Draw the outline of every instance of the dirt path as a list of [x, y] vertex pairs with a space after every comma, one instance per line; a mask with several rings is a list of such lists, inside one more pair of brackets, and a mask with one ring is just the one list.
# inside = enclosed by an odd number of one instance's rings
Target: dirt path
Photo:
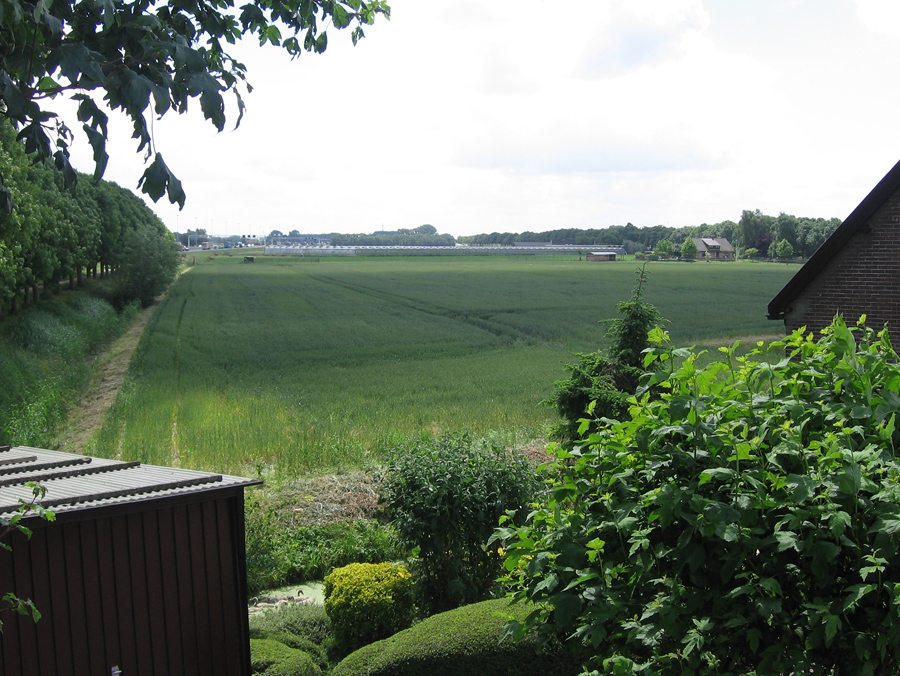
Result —
[[132, 356], [138, 344], [144, 329], [156, 305], [141, 311], [136, 317], [127, 331], [110, 346], [104, 353], [97, 357], [92, 366], [92, 380], [88, 389], [76, 406], [68, 412], [66, 425], [59, 435], [57, 445], [58, 450], [75, 453], [83, 453], [85, 445], [100, 428], [107, 410], [114, 402], [116, 395], [124, 380]]

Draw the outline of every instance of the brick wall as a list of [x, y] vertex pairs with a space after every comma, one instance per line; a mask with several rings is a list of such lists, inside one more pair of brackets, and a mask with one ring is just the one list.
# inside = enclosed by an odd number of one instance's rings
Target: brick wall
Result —
[[861, 314], [867, 314], [867, 326], [879, 329], [887, 322], [894, 336], [900, 336], [900, 190], [897, 190], [869, 220], [866, 227], [862, 227], [829, 262], [811, 283], [800, 293], [785, 313], [785, 327], [789, 333], [802, 325], [817, 331], [829, 324], [835, 314], [840, 313], [849, 326], [855, 324]]

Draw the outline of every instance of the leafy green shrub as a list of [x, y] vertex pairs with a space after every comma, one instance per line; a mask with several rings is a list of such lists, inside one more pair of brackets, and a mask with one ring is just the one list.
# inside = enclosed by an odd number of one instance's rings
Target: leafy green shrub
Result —
[[574, 676], [580, 672], [580, 662], [556, 643], [539, 647], [533, 637], [517, 642], [500, 639], [502, 629], [510, 617], [522, 620], [534, 609], [530, 604], [509, 604], [509, 599], [493, 599], [435, 615], [391, 637], [364, 647], [346, 657], [330, 672], [334, 676], [455, 676], [470, 674], [481, 676]]
[[358, 563], [335, 569], [325, 579], [325, 609], [331, 622], [337, 644], [347, 652], [367, 643], [387, 637], [409, 626], [414, 618], [414, 607], [412, 590], [412, 576], [404, 565], [386, 563], [376, 564]]
[[111, 302], [120, 308], [133, 301], [138, 301], [144, 308], [152, 305], [156, 297], [164, 291], [174, 278], [177, 271], [180, 259], [176, 250], [173, 235], [167, 231], [162, 223], [158, 221], [154, 223], [137, 223], [123, 234], [124, 245], [119, 268], [115, 277], [115, 287], [112, 293]]
[[411, 548], [417, 548], [420, 560], [415, 572], [421, 591], [421, 601], [432, 613], [484, 598], [501, 570], [496, 549], [488, 550], [487, 543], [501, 515], [511, 510], [524, 516], [524, 509], [537, 490], [537, 478], [525, 458], [508, 452], [498, 445], [474, 440], [467, 434], [443, 436], [398, 447], [391, 454], [381, 489], [381, 499], [389, 506], [393, 522], [399, 531], [401, 542]]
[[[643, 266], [636, 271], [638, 279], [630, 299], [616, 304], [621, 317], [611, 320], [607, 334], [612, 343], [608, 351], [602, 350], [590, 353], [578, 353], [579, 362], [565, 366], [570, 374], [568, 378], [554, 383], [554, 392], [544, 403], [554, 407], [563, 421], [551, 429], [551, 438], [569, 448], [582, 436], [581, 423], [589, 415], [588, 407], [596, 418], [621, 419], [626, 416], [628, 407], [627, 400], [634, 393], [643, 372], [643, 351], [648, 346], [647, 335], [661, 320], [655, 307], [644, 300], [643, 291], [648, 273]], [[589, 429], [596, 429], [595, 423], [589, 423]]]
[[885, 331], [849, 327], [838, 317], [818, 341], [801, 330], [772, 345], [787, 356], [776, 363], [766, 362], [759, 351], [735, 358], [735, 347], [722, 349], [722, 359], [699, 370], [692, 352], [672, 350], [659, 330], [646, 362], [661, 362], [664, 368], [648, 376], [625, 422], [601, 425], [576, 454], [558, 450], [559, 481], [525, 528], [502, 529], [497, 536], [509, 541], [505, 566], [523, 587], [520, 596], [546, 604], [527, 621], [546, 635], [573, 636], [590, 667], [611, 674], [894, 674], [900, 666], [900, 463], [895, 455], [900, 439], [896, 423], [900, 405], [900, 360]]
[[267, 676], [319, 676], [322, 672], [319, 668], [305, 652], [291, 648], [278, 641], [270, 639], [250, 639], [251, 657], [251, 673]]

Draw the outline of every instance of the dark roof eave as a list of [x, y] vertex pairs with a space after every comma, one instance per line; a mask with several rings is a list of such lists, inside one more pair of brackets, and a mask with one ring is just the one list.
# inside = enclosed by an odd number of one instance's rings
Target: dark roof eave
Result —
[[833, 233], [816, 251], [773, 299], [769, 304], [767, 318], [773, 320], [784, 319], [785, 312], [794, 300], [841, 249], [854, 234], [863, 230], [871, 216], [900, 188], [900, 162], [898, 162], [882, 179]]

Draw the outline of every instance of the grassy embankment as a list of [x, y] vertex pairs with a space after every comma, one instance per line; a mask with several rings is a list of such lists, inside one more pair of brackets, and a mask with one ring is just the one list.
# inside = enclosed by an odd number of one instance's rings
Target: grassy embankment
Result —
[[71, 407], [81, 396], [89, 381], [93, 356], [124, 331], [138, 312], [137, 306], [130, 306], [120, 315], [107, 303], [82, 290], [77, 292], [65, 291], [59, 296], [51, 296], [21, 314], [5, 317], [0, 323], [0, 445], [27, 445], [41, 447], [53, 447], [59, 427]]
[[[574, 352], [590, 350], [604, 343], [603, 319], [616, 316], [615, 304], [629, 297], [634, 281], [635, 263], [591, 264], [576, 261], [481, 258], [328, 259], [262, 258], [249, 265], [239, 257], [219, 256], [193, 269], [177, 281], [149, 324], [124, 387], [90, 453], [234, 473], [270, 470], [282, 477], [335, 468], [361, 467], [376, 461], [380, 450], [403, 438], [466, 429], [481, 435], [494, 434], [511, 443], [541, 438], [553, 412], [540, 404]], [[646, 297], [669, 321], [668, 329], [677, 344], [779, 333], [781, 325], [765, 319], [765, 305], [797, 269], [792, 265], [651, 263]]]

